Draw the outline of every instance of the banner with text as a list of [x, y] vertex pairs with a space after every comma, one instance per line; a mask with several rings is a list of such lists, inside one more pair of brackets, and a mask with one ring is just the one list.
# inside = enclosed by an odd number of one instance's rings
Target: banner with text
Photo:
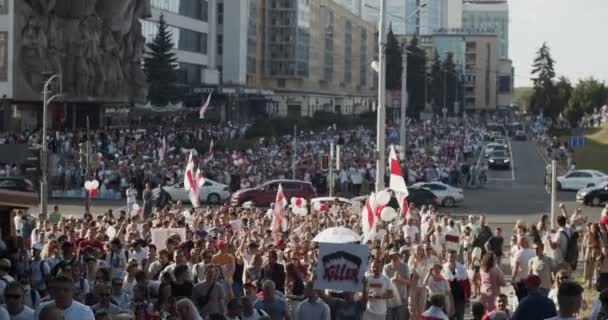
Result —
[[362, 291], [363, 287], [363, 280], [367, 267], [370, 252], [367, 246], [355, 244], [340, 244], [320, 243], [320, 255], [315, 269], [316, 278], [314, 286], [315, 289], [326, 289], [350, 292]]

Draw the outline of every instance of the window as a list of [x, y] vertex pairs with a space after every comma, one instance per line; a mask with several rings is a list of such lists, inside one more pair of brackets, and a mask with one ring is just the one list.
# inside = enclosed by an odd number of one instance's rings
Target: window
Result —
[[[181, 15], [198, 20], [207, 21], [208, 17], [207, 0], [151, 0], [151, 6], [158, 9], [170, 12]], [[6, 0], [0, 0], [1, 2]]]
[[498, 92], [501, 93], [510, 93], [511, 91], [511, 77], [507, 76], [500, 76], [498, 79]]
[[302, 189], [302, 185], [298, 183], [285, 183], [282, 185], [285, 190], [300, 190]]
[[223, 53], [223, 35], [219, 34], [218, 36], [217, 34], [217, 53], [218, 55], [222, 55]]
[[217, 6], [217, 23], [220, 25], [224, 24], [223, 23], [223, 3], [218, 3]]
[[207, 54], [207, 34], [194, 31], [186, 29], [180, 29], [179, 38], [179, 42], [178, 49], [181, 50], [194, 52], [198, 53]]
[[178, 76], [178, 81], [183, 84], [190, 84], [197, 85], [201, 83], [201, 73], [205, 66], [201, 65], [186, 63], [179, 63]]
[[0, 14], [4, 14], [2, 15], [8, 14], [8, 0], [0, 0]]
[[583, 172], [579, 173], [578, 177], [585, 178], [590, 178], [592, 177], [591, 174]]

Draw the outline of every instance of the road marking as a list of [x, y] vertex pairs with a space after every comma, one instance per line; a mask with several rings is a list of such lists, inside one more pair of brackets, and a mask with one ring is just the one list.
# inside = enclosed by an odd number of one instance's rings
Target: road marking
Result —
[[515, 177], [514, 168], [515, 167], [514, 163], [514, 159], [512, 151], [512, 147], [510, 138], [507, 135], [507, 144], [508, 144], [511, 161], [511, 165], [510, 165], [512, 180], [515, 181]]
[[514, 179], [510, 178], [488, 178], [488, 181], [514, 181]]

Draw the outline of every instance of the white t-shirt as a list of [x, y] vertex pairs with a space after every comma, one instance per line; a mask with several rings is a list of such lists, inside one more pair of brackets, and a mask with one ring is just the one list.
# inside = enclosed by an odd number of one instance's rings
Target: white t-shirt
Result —
[[[63, 311], [64, 313], [64, 320], [95, 320], [94, 313], [90, 307], [76, 301], [72, 301], [71, 305]], [[34, 319], [38, 319], [41, 311], [45, 307], [51, 303], [54, 303], [54, 299], [40, 304], [36, 309]]]
[[402, 228], [405, 237], [409, 237], [412, 242], [414, 242], [416, 239], [416, 235], [419, 234], [419, 231], [417, 226], [411, 226], [407, 225]]
[[[378, 278], [375, 278], [371, 275], [367, 276], [367, 285], [370, 296], [373, 292], [373, 294], [384, 295], [392, 286], [389, 278], [381, 274], [380, 274]], [[375, 299], [369, 298], [367, 305], [367, 311], [375, 314], [382, 315], [387, 314], [387, 299]]]
[[518, 263], [520, 267], [519, 271], [515, 275], [514, 281], [522, 281], [526, 279], [528, 275], [529, 271], [528, 270], [529, 262], [532, 258], [536, 256], [535, 251], [532, 249], [526, 248], [528, 249], [521, 249], [516, 253], [515, 258], [515, 263]]
[[11, 316], [11, 320], [30, 320], [34, 319], [34, 310], [26, 306], [24, 306], [23, 310], [19, 313], [15, 315]]

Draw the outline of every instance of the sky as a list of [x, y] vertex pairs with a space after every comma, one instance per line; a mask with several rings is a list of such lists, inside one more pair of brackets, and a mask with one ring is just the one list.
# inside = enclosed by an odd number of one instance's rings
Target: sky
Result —
[[608, 84], [608, 0], [509, 0], [510, 14], [510, 20], [509, 53], [515, 67], [515, 87], [531, 86], [530, 74], [532, 62], [539, 47], [546, 41], [551, 50], [552, 57], [556, 60], [555, 69], [557, 76], [566, 76], [574, 84], [580, 79], [584, 79], [592, 76]]

